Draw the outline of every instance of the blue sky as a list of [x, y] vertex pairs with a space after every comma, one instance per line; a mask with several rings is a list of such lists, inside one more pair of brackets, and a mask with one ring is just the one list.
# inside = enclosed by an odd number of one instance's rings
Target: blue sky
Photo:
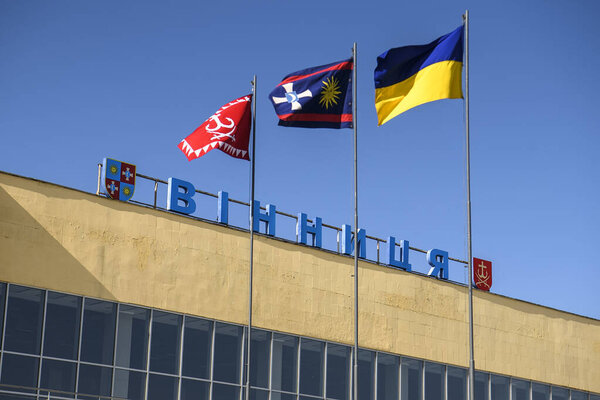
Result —
[[[353, 222], [352, 130], [280, 128], [267, 95], [283, 76], [296, 70], [349, 58], [353, 41], [358, 44], [359, 223], [370, 235], [409, 240], [414, 247], [447, 249], [452, 257], [466, 259], [464, 102], [460, 100], [444, 100], [420, 106], [377, 128], [374, 104], [373, 72], [377, 55], [392, 47], [427, 43], [459, 26], [464, 9], [471, 10], [470, 63], [473, 241], [474, 255], [494, 262], [493, 292], [600, 319], [599, 262], [595, 254], [600, 240], [599, 186], [600, 122], [599, 112], [600, 26], [597, 22], [600, 3], [594, 0], [568, 1], [344, 1], [235, 0], [227, 2], [133, 0], [129, 1], [28, 1], [0, 0], [0, 170], [95, 192], [98, 161], [110, 157], [136, 164], [140, 173], [164, 179], [172, 176], [192, 182], [199, 189], [214, 192], [225, 189], [233, 199], [248, 200], [249, 163], [215, 151], [190, 163], [175, 146], [223, 104], [249, 92], [252, 75], [258, 75], [257, 119], [256, 198], [293, 214], [302, 211], [335, 226]], [[216, 206], [213, 201], [199, 204], [199, 215], [215, 216]], [[415, 270], [426, 270], [424, 255], [410, 254]], [[293, 237], [293, 224], [281, 223], [277, 235]], [[463, 269], [453, 263], [450, 278], [465, 282]], [[141, 187], [133, 198], [149, 201]]]

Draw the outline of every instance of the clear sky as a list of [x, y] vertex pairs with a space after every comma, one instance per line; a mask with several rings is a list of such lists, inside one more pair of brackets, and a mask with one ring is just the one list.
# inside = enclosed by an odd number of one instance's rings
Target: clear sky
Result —
[[[461, 25], [464, 9], [470, 10], [470, 60], [473, 241], [474, 256], [494, 261], [492, 292], [600, 319], [599, 202], [600, 94], [600, 2], [593, 0], [422, 1], [262, 0], [203, 1], [113, 0], [92, 1], [0, 0], [0, 170], [48, 181], [91, 192], [96, 191], [97, 165], [105, 156], [136, 164], [140, 173], [164, 179], [172, 176], [192, 182], [196, 188], [212, 192], [227, 190], [232, 198], [248, 201], [249, 163], [216, 150], [190, 163], [176, 145], [223, 104], [250, 92], [252, 75], [258, 75], [257, 122], [256, 198], [293, 214], [302, 211], [335, 226], [353, 222], [352, 130], [280, 128], [267, 95], [284, 75], [297, 70], [349, 58], [353, 41], [358, 45], [359, 224], [370, 235], [410, 240], [412, 247], [446, 249], [452, 257], [466, 259], [465, 117], [463, 100], [444, 100], [417, 107], [377, 128], [373, 76], [377, 56], [388, 48], [429, 42]], [[213, 201], [200, 204], [199, 216], [214, 217], [217, 207]], [[410, 254], [414, 270], [426, 271], [425, 256]], [[451, 264], [451, 279], [466, 282], [462, 266]], [[277, 235], [293, 237], [293, 224], [280, 224]], [[140, 186], [133, 199], [150, 201]], [[367, 257], [375, 258], [372, 247]]]

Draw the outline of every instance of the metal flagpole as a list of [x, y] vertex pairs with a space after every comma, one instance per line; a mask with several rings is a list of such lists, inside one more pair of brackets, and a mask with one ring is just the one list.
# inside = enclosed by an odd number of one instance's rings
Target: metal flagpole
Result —
[[469, 130], [470, 126], [469, 121], [469, 23], [468, 10], [466, 10], [464, 15], [465, 35], [465, 103], [466, 135], [466, 153], [467, 197], [467, 227], [468, 249], [468, 274], [469, 314], [469, 347], [470, 351], [469, 374], [469, 399], [474, 400], [474, 370], [475, 366], [474, 359], [473, 311], [473, 295], [472, 278], [473, 274], [472, 263], [472, 243], [471, 220], [471, 204], [470, 181], [470, 134]]
[[359, 250], [358, 245], [358, 209], [357, 186], [357, 45], [354, 41], [353, 48], [353, 74], [352, 83], [353, 97], [352, 101], [354, 144], [354, 296], [355, 300], [354, 309], [354, 321], [355, 335], [354, 354], [353, 379], [353, 399], [358, 400], [358, 254]]
[[245, 399], [249, 400], [250, 396], [250, 365], [251, 343], [252, 313], [253, 271], [253, 254], [254, 234], [253, 229], [254, 213], [255, 179], [255, 153], [256, 123], [256, 103], [257, 99], [256, 95], [257, 89], [257, 78], [255, 74], [252, 83], [253, 98], [252, 101], [252, 140], [250, 192], [250, 245], [249, 268], [249, 283], [248, 306], [248, 330], [246, 347], [247, 345], [246, 372], [246, 390]]

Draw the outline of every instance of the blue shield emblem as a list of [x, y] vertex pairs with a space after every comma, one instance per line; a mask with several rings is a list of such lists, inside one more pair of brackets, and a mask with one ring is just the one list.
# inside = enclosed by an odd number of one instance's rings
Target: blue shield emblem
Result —
[[103, 166], [102, 173], [104, 185], [104, 193], [113, 199], [124, 201], [128, 201], [133, 195], [135, 187], [136, 169], [135, 165], [108, 158], [103, 159]]

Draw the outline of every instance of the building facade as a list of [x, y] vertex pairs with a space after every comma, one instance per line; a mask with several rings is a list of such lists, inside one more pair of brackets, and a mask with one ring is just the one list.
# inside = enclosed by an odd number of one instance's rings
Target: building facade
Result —
[[[350, 399], [353, 333], [353, 258], [261, 234], [255, 237], [252, 347], [248, 364], [244, 344], [247, 337], [249, 245], [248, 231], [120, 201], [0, 172], [0, 400], [48, 398], [188, 399], [240, 399], [244, 394], [246, 368], [250, 371], [252, 400]], [[359, 265], [359, 400], [466, 400], [468, 355], [467, 287], [362, 260]], [[600, 321], [477, 290], [474, 295], [476, 400], [600, 400]]]

